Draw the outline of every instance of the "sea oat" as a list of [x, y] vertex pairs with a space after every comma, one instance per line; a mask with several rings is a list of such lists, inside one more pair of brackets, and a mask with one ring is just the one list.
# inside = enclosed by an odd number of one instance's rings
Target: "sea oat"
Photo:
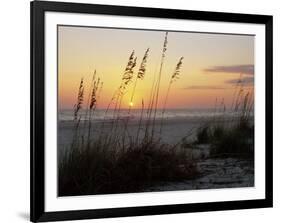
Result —
[[[149, 50], [149, 47], [145, 52], [145, 54], [144, 55], [140, 66], [138, 72], [134, 85], [132, 93], [130, 102], [134, 102], [133, 101], [134, 96], [137, 83], [138, 79], [143, 80], [144, 76], [145, 76], [146, 66]], [[131, 106], [130, 105], [129, 112], [130, 113]]]
[[[154, 134], [155, 123], [157, 110], [158, 108], [158, 103], [159, 91], [161, 79], [162, 74], [162, 70], [165, 56], [166, 50], [167, 52], [168, 36], [168, 32], [166, 32], [165, 35], [164, 43], [163, 44], [162, 55], [160, 67], [158, 78], [155, 85], [155, 89], [152, 101], [152, 110], [154, 106], [154, 114], [153, 118], [151, 134], [151, 138], [153, 138]], [[155, 99], [155, 104], [154, 101], [154, 97]]]
[[166, 32], [165, 38], [163, 46], [162, 56], [165, 57], [165, 53], [167, 49], [168, 39], [168, 32]]
[[182, 61], [184, 58], [185, 57], [181, 57], [179, 60], [179, 61], [176, 66], [175, 70], [172, 76], [171, 75], [171, 79], [170, 82], [172, 83], [176, 81], [178, 79], [179, 79], [180, 70], [182, 65]]
[[99, 86], [100, 82], [100, 78], [98, 78], [98, 80], [94, 82], [94, 86], [92, 90], [90, 105], [90, 109], [92, 109], [96, 106], [97, 98], [97, 93]]
[[77, 103], [74, 106], [74, 120], [77, 120], [78, 116], [78, 113], [79, 111], [82, 107], [83, 102], [84, 88], [83, 83], [83, 79], [82, 77], [80, 83], [79, 87], [77, 99]]
[[145, 73], [146, 69], [146, 65], [148, 56], [148, 53], [150, 49], [148, 48], [145, 53], [140, 66], [138, 73], [137, 78], [143, 80]]
[[133, 70], [136, 65], [136, 58], [137, 60], [136, 56], [134, 59], [134, 51], [133, 51], [129, 58], [129, 60], [124, 72], [122, 79], [123, 83], [121, 84], [123, 88], [131, 82], [133, 77]]
[[161, 120], [160, 129], [160, 133], [161, 135], [163, 124], [164, 114], [166, 110], [166, 106], [168, 99], [168, 97], [172, 83], [174, 83], [178, 78], [179, 80], [180, 71], [183, 62], [182, 62], [184, 58], [182, 56], [179, 60], [179, 61], [176, 66], [175, 70], [170, 79], [169, 85], [168, 88], [165, 99], [163, 107]]

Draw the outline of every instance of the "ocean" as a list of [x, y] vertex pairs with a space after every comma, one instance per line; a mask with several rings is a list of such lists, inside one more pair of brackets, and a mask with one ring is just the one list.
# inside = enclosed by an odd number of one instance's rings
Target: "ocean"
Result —
[[[208, 118], [220, 116], [224, 115], [224, 117], [232, 117], [237, 116], [241, 113], [239, 112], [227, 111], [223, 112], [222, 110], [217, 110], [213, 108], [199, 108], [195, 109], [166, 109], [163, 115], [162, 109], [156, 110], [155, 120], [163, 118], [166, 119], [173, 119], [184, 118], [188, 119], [199, 118]], [[97, 109], [92, 113], [91, 118], [92, 121], [102, 121], [111, 120], [116, 117], [117, 113], [112, 109], [107, 111], [107, 113], [105, 109]], [[119, 119], [129, 119], [132, 121], [140, 119], [142, 113], [142, 109], [121, 109], [118, 114]], [[73, 120], [74, 116], [73, 109], [63, 109], [58, 111], [58, 121], [69, 121]], [[85, 114], [88, 113], [84, 110], [79, 111], [79, 116], [81, 120], [86, 120], [90, 118]], [[145, 120], [148, 116], [147, 110], [143, 110], [143, 114], [142, 118]], [[153, 111], [151, 117], [154, 117], [154, 111]]]

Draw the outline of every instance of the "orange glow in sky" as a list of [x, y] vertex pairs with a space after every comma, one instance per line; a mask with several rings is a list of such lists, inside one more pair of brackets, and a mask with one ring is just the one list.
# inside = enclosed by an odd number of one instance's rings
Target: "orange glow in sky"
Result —
[[[91, 79], [95, 69], [104, 84], [98, 103], [98, 108], [106, 108], [109, 102], [119, 85], [130, 54], [134, 49], [137, 60], [133, 82], [129, 85], [123, 98], [123, 103], [121, 107], [126, 108], [130, 107], [133, 109], [142, 107], [142, 101], [147, 107], [154, 78], [158, 76], [165, 32], [157, 31], [99, 28], [59, 26], [58, 31], [58, 70], [59, 108], [72, 108], [76, 101], [80, 78], [84, 78], [86, 96], [87, 96]], [[254, 79], [254, 36], [197, 33], [179, 32], [169, 32], [167, 47], [161, 78], [158, 103], [160, 107], [164, 104], [166, 94], [171, 76], [180, 57], [184, 57], [178, 80], [172, 84], [167, 103], [167, 108], [213, 108], [216, 98], [223, 98], [228, 106], [232, 101], [235, 82], [242, 73], [245, 80], [245, 86], [252, 87]], [[131, 97], [135, 79], [143, 56], [147, 48], [151, 48], [148, 55], [145, 75], [143, 80], [138, 80], [132, 102]]]

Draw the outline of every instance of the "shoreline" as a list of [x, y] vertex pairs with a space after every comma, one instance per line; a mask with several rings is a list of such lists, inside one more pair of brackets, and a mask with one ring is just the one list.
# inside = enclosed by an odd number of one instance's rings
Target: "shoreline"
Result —
[[[222, 118], [222, 117], [214, 119], [215, 118], [193, 118], [195, 117], [189, 118], [176, 117], [174, 118], [160, 119], [156, 119], [154, 128], [156, 137], [160, 137], [160, 129], [162, 124], [161, 137], [161, 142], [169, 144], [176, 144], [180, 142], [183, 138], [187, 138], [194, 139], [196, 130], [206, 124], [211, 123], [215, 123], [227, 125], [232, 126], [236, 121], [238, 119], [233, 117], [229, 118]], [[124, 131], [126, 124], [126, 120], [118, 120], [118, 124], [117, 126], [110, 120], [102, 121], [93, 120], [91, 123], [91, 139], [94, 140], [102, 133], [105, 134], [110, 134], [113, 128], [115, 128], [114, 132], [120, 133]], [[58, 143], [59, 149], [63, 147], [64, 148], [70, 145], [72, 139], [75, 122], [62, 120], [63, 121], [58, 121]], [[146, 126], [147, 120], [142, 120], [141, 126], [139, 120], [129, 120], [127, 123], [127, 137], [136, 137], [139, 128], [140, 126], [139, 137], [143, 137]], [[84, 135], [87, 136], [88, 130], [88, 121], [81, 121], [79, 127], [80, 136]]]
[[[216, 123], [224, 125], [231, 128], [236, 123], [237, 119], [233, 117], [227, 119], [222, 117], [217, 118], [215, 122], [213, 118], [187, 118], [175, 117], [177, 118], [164, 119], [161, 133], [159, 131], [162, 123], [162, 119], [155, 120], [155, 140], [161, 135], [161, 150], [156, 150], [161, 157], [167, 150], [163, 150], [167, 145], [171, 147], [175, 145], [174, 150], [178, 156], [185, 157], [192, 163], [196, 164], [193, 167], [195, 171], [192, 179], [178, 179], [171, 181], [167, 180], [161, 181], [155, 181], [152, 179], [144, 183], [144, 187], [128, 189], [117, 189], [113, 188], [111, 192], [104, 192], [103, 190], [93, 194], [106, 194], [140, 192], [169, 191], [187, 190], [227, 188], [250, 187], [254, 187], [254, 160], [241, 158], [227, 157], [216, 157], [211, 154], [211, 144], [207, 143], [200, 143], [193, 145], [186, 144], [186, 145], [179, 144], [185, 136], [189, 136], [189, 140], [194, 141], [197, 129], [207, 124], [215, 125]], [[114, 126], [112, 121], [97, 121], [93, 120], [92, 123], [91, 139], [92, 141], [99, 137], [101, 132], [119, 137], [124, 135], [126, 122], [118, 121], [118, 125]], [[58, 150], [59, 156], [64, 154], [71, 143], [74, 127], [76, 123], [73, 121], [58, 121]], [[139, 120], [130, 120], [127, 125], [126, 141], [132, 136], [136, 136], [139, 126]], [[132, 169], [134, 169], [136, 164], [141, 160], [158, 159], [150, 155], [143, 151], [143, 153], [136, 153], [137, 157], [134, 158]], [[88, 129], [88, 122], [81, 121], [79, 131], [80, 135], [87, 137]], [[188, 162], [183, 164], [179, 162], [177, 165], [177, 170], [189, 170], [190, 167]], [[129, 176], [134, 179], [134, 176], [140, 174], [144, 171], [140, 164], [139, 171]], [[145, 126], [145, 120], [140, 127], [140, 139], [143, 135]], [[166, 157], [160, 166], [169, 162]], [[111, 155], [110, 147], [106, 151]], [[175, 157], [171, 157], [171, 162], [175, 161]], [[128, 165], [127, 161], [133, 161], [129, 159], [123, 163]], [[133, 156], [134, 150], [131, 150]], [[115, 156], [115, 152], [111, 154]]]

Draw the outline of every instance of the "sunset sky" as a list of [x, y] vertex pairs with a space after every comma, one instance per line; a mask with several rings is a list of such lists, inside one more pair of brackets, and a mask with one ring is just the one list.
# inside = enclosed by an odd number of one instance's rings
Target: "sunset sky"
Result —
[[[165, 31], [152, 31], [96, 28], [58, 26], [58, 69], [59, 109], [72, 108], [75, 102], [81, 77], [86, 81], [86, 92], [95, 68], [104, 85], [98, 104], [98, 108], [106, 108], [114, 92], [120, 84], [122, 75], [128, 61], [129, 56], [134, 49], [137, 59], [136, 73], [146, 49], [150, 48], [144, 80], [138, 81], [133, 102], [133, 108], [140, 108], [142, 99], [147, 106], [154, 75], [158, 75]], [[184, 57], [179, 79], [172, 85], [167, 104], [167, 108], [209, 108], [214, 107], [215, 98], [223, 98], [228, 106], [232, 101], [234, 86], [241, 73], [246, 86], [253, 87], [254, 75], [254, 36], [174, 32], [169, 31], [166, 55], [163, 67], [160, 91], [159, 106], [163, 105], [170, 78], [180, 57]], [[124, 97], [122, 108], [128, 108], [133, 86], [132, 83]]]

